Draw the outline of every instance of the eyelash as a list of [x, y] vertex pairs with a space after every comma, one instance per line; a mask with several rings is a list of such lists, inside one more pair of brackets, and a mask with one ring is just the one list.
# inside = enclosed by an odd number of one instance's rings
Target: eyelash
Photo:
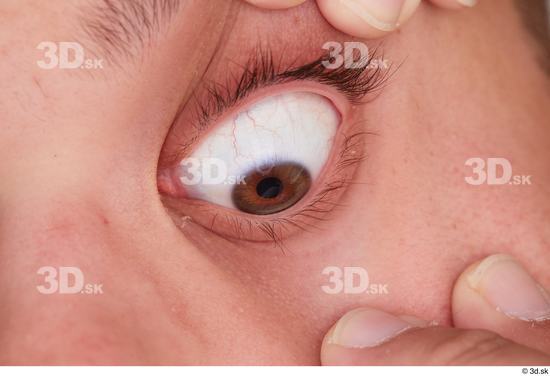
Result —
[[[212, 209], [212, 204], [192, 199], [163, 197], [166, 207], [177, 208], [174, 212], [170, 213], [177, 225], [183, 229], [189, 221], [223, 237], [229, 242], [244, 241], [251, 243], [271, 243], [285, 254], [288, 249], [283, 240], [293, 233], [288, 228], [309, 232], [325, 230], [310, 221], [324, 222], [329, 219], [326, 216], [342, 205], [336, 202], [339, 194], [352, 184], [358, 184], [352, 180], [354, 168], [367, 157], [363, 150], [364, 138], [375, 133], [361, 131], [342, 137], [340, 144], [332, 147], [341, 149], [338, 155], [334, 157], [334, 161], [328, 160], [326, 165], [334, 164], [329, 174], [324, 173], [320, 176], [326, 175], [322, 187], [311, 189], [315, 194], [308, 193], [300, 200], [308, 204], [296, 204], [294, 208], [287, 209], [287, 211], [267, 216], [252, 216], [224, 208]], [[193, 215], [183, 215], [184, 212], [190, 213], [190, 208], [194, 208], [198, 213], [207, 214], [211, 219], [203, 223], [193, 220]], [[229, 227], [230, 231], [220, 231], [219, 228], [225, 228]], [[356, 123], [355, 126], [360, 127], [362, 123]], [[260, 229], [260, 234], [254, 229]]]
[[[343, 65], [335, 69], [326, 69], [322, 62], [331, 60], [329, 54], [324, 54], [310, 63], [294, 68], [290, 66], [283, 67], [281, 62], [276, 63], [269, 49], [259, 47], [252, 52], [251, 56], [244, 66], [239, 66], [240, 75], [230, 74], [224, 84], [213, 82], [204, 82], [201, 88], [194, 93], [191, 106], [195, 112], [190, 120], [192, 128], [197, 132], [193, 137], [182, 137], [185, 141], [178, 144], [175, 152], [166, 156], [163, 160], [163, 164], [176, 163], [186, 155], [190, 147], [194, 145], [203, 132], [209, 128], [220, 116], [259, 89], [299, 81], [307, 81], [329, 86], [342, 93], [351, 104], [363, 104], [366, 96], [375, 94], [381, 90], [393, 72], [391, 63], [389, 69], [383, 70], [378, 66], [374, 69], [369, 68], [371, 62], [384, 57], [377, 54], [377, 49], [367, 58], [362, 57], [359, 61], [364, 68], [348, 69]], [[174, 123], [179, 119], [178, 115]]]
[[[288, 67], [281, 70], [281, 64], [275, 64], [273, 57], [268, 50], [258, 48], [253, 55], [243, 67], [240, 76], [230, 76], [224, 85], [215, 83], [203, 83], [203, 96], [195, 96], [193, 108], [195, 109], [193, 126], [197, 133], [191, 139], [179, 144], [176, 151], [167, 158], [169, 164], [176, 163], [187, 154], [189, 149], [206, 129], [229, 109], [234, 107], [256, 90], [270, 86], [274, 86], [297, 81], [311, 81], [336, 88], [352, 104], [364, 103], [364, 97], [382, 88], [388, 78], [390, 70], [384, 71], [379, 68], [368, 69], [371, 59], [377, 57], [375, 53], [363, 64], [364, 68], [350, 69], [343, 67], [332, 69], [324, 68], [323, 61], [329, 60], [329, 55], [323, 55], [311, 63], [296, 68]], [[225, 218], [226, 224], [232, 227], [231, 239], [261, 242], [269, 241], [285, 252], [285, 246], [283, 242], [284, 233], [289, 226], [306, 232], [310, 229], [322, 230], [313, 223], [303, 222], [302, 218], [318, 221], [326, 220], [325, 216], [340, 205], [334, 201], [338, 193], [354, 183], [351, 179], [353, 167], [366, 158], [362, 148], [364, 137], [373, 133], [362, 131], [358, 131], [349, 135], [342, 135], [340, 146], [335, 144], [333, 148], [339, 147], [340, 151], [337, 157], [326, 162], [336, 164], [329, 174], [323, 173], [325, 181], [317, 193], [308, 199], [309, 193], [302, 200], [310, 202], [292, 214], [278, 213], [278, 218], [262, 218], [258, 217], [248, 218], [243, 214], [227, 214]], [[219, 235], [214, 226], [218, 218], [218, 214], [214, 214], [209, 226], [200, 225]], [[251, 240], [253, 228], [259, 229], [264, 236], [264, 240]], [[207, 203], [189, 202], [199, 206], [202, 212]], [[166, 198], [167, 204], [182, 204]]]
[[293, 226], [303, 231], [308, 231], [308, 227], [317, 230], [324, 230], [310, 223], [298, 224], [299, 217], [304, 217], [318, 221], [323, 221], [327, 219], [316, 215], [326, 215], [332, 212], [336, 207], [342, 206], [333, 201], [337, 196], [338, 192], [345, 190], [353, 182], [351, 178], [343, 179], [339, 178], [342, 172], [350, 170], [365, 159], [366, 155], [362, 152], [357, 155], [357, 150], [363, 150], [360, 146], [363, 142], [362, 138], [370, 133], [366, 132], [360, 132], [345, 137], [342, 143], [343, 148], [339, 155], [334, 172], [326, 180], [323, 184], [323, 188], [316, 194], [306, 206], [286, 218], [275, 219], [267, 221], [260, 225], [260, 228], [269, 239], [284, 252], [286, 248], [283, 241], [284, 236], [277, 232], [276, 226], [280, 226], [284, 228], [285, 224]]
[[386, 72], [379, 68], [369, 70], [369, 64], [376, 54], [376, 50], [372, 58], [365, 58], [364, 67], [356, 69], [348, 69], [343, 65], [335, 69], [326, 69], [322, 62], [331, 60], [328, 54], [323, 55], [312, 62], [297, 68], [282, 68], [280, 63], [276, 64], [271, 53], [266, 49], [258, 48], [253, 56], [242, 68], [240, 76], [233, 76], [223, 85], [212, 83], [206, 85], [207, 96], [201, 100], [196, 101], [198, 111], [197, 116], [199, 129], [206, 126], [227, 110], [256, 90], [264, 87], [287, 83], [298, 80], [315, 82], [333, 87], [346, 96], [351, 103], [358, 104], [365, 95], [381, 88], [388, 77]]

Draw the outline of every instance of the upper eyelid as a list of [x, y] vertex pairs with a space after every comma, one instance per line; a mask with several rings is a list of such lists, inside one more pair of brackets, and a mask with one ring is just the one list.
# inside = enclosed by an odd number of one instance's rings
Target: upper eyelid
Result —
[[326, 53], [311, 62], [295, 67], [282, 68], [280, 64], [276, 64], [271, 53], [268, 49], [257, 48], [245, 65], [240, 67], [242, 71], [239, 76], [230, 76], [224, 85], [215, 83], [205, 83], [200, 95], [195, 97], [195, 118], [198, 130], [211, 123], [211, 121], [247, 97], [256, 90], [270, 86], [298, 81], [312, 81], [335, 88], [340, 92], [352, 103], [359, 103], [368, 94], [381, 88], [389, 77], [390, 70], [385, 71], [379, 67], [369, 70], [369, 63], [377, 57], [376, 51], [372, 54], [361, 68], [348, 69], [343, 66], [335, 69], [327, 69], [322, 63], [330, 58]]
[[[361, 68], [348, 69], [343, 66], [336, 69], [324, 68], [323, 61], [330, 59], [328, 54], [324, 54], [310, 62], [302, 65], [291, 64], [283, 68], [281, 63], [276, 63], [273, 55], [270, 50], [257, 47], [244, 66], [240, 66], [240, 74], [230, 74], [226, 78], [225, 84], [203, 81], [195, 91], [190, 101], [186, 102], [178, 111], [170, 128], [177, 145], [175, 146], [161, 158], [161, 164], [166, 165], [177, 163], [185, 156], [196, 142], [202, 132], [208, 129], [224, 115], [232, 110], [257, 91], [273, 86], [281, 86], [299, 81], [307, 81], [320, 85], [330, 86], [343, 95], [344, 99], [353, 104], [360, 103], [367, 94], [380, 91], [393, 72], [390, 64], [390, 69], [384, 70], [378, 67], [374, 69], [369, 68], [369, 62], [384, 56], [375, 48]], [[186, 129], [193, 129], [191, 136]], [[336, 106], [341, 111], [342, 107]]]

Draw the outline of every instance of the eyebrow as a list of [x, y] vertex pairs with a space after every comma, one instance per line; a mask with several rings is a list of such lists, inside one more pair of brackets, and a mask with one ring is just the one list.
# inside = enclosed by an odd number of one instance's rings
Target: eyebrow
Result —
[[116, 64], [122, 59], [136, 57], [174, 17], [181, 7], [181, 0], [90, 0], [90, 2], [78, 10], [78, 18], [80, 26], [86, 37], [91, 43], [89, 47], [96, 55]]

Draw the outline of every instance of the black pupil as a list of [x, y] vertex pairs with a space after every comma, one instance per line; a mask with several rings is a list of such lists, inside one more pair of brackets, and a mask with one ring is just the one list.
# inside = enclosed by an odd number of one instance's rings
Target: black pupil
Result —
[[256, 191], [259, 196], [263, 198], [274, 198], [278, 196], [281, 192], [283, 188], [282, 182], [278, 178], [274, 177], [268, 177], [263, 179], [258, 183], [256, 187]]

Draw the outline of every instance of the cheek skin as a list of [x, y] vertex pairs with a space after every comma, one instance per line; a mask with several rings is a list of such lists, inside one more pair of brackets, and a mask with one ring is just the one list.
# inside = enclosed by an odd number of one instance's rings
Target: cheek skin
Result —
[[[546, 116], [535, 108], [536, 119], [523, 119], [513, 112], [518, 103], [531, 109], [513, 88], [518, 82], [508, 82], [503, 89], [502, 77], [510, 77], [509, 66], [504, 66], [498, 74], [488, 66], [501, 49], [485, 49], [478, 71], [487, 73], [483, 79], [469, 80], [457, 73], [465, 58], [471, 55], [473, 34], [464, 35], [464, 49], [449, 50], [445, 45], [461, 22], [467, 22], [468, 15], [459, 16], [452, 22], [444, 18], [438, 26], [445, 32], [436, 40], [430, 40], [426, 14], [421, 12], [418, 19], [410, 24], [423, 38], [416, 40], [404, 30], [398, 42], [389, 46], [389, 50], [416, 51], [427, 49], [433, 56], [428, 61], [415, 54], [401, 69], [395, 79], [399, 82], [387, 87], [375, 105], [360, 108], [376, 135], [367, 142], [369, 158], [355, 178], [360, 184], [350, 186], [342, 202], [346, 207], [324, 226], [322, 234], [305, 234], [288, 242], [289, 251], [283, 255], [264, 252], [251, 254], [246, 245], [230, 246], [218, 239], [203, 246], [221, 269], [232, 270], [246, 281], [246, 276], [252, 276], [247, 289], [262, 291], [260, 302], [271, 310], [270, 321], [298, 334], [294, 337], [314, 344], [338, 317], [349, 309], [363, 305], [370, 305], [398, 314], [413, 315], [445, 325], [451, 324], [450, 295], [455, 279], [468, 264], [490, 253], [505, 251], [526, 262], [542, 284], [549, 285], [548, 274], [544, 272], [548, 259], [547, 206], [539, 187], [528, 191], [484, 188], [476, 191], [464, 183], [463, 164], [467, 158], [479, 155], [505, 154], [519, 166], [533, 167], [542, 181], [548, 181], [548, 173], [536, 155], [547, 155], [548, 148], [544, 137], [529, 139], [527, 133], [518, 134], [515, 124], [528, 124], [534, 128]], [[339, 266], [360, 266], [367, 270], [372, 283], [388, 284], [389, 294], [377, 296], [353, 295], [328, 296], [319, 288], [328, 281], [320, 272], [330, 265]], [[494, 115], [479, 107], [478, 103], [488, 103], [499, 110], [499, 121], [494, 123]], [[491, 40], [500, 40], [493, 33], [501, 28], [492, 26], [487, 32]], [[516, 56], [529, 53], [520, 47]], [[526, 46], [522, 41], [514, 41], [514, 46]], [[308, 354], [313, 360], [316, 348]], [[531, 153], [526, 145], [536, 146]], [[437, 63], [448, 60], [448, 66]], [[520, 224], [512, 218], [522, 218]], [[508, 35], [511, 41], [518, 36]]]
[[[150, 80], [130, 79], [109, 71], [120, 81], [116, 88], [96, 80], [92, 82], [61, 74], [53, 78], [39, 78], [47, 97], [55, 99], [45, 105], [47, 114], [20, 109], [22, 94], [1, 102], [6, 114], [8, 127], [2, 127], [2, 206], [0, 247], [2, 279], [0, 321], [6, 324], [0, 337], [2, 352], [0, 362], [11, 364], [82, 364], [191, 363], [288, 362], [292, 357], [283, 347], [270, 353], [245, 352], [250, 358], [243, 359], [243, 349], [252, 349], [259, 343], [262, 348], [277, 348], [277, 342], [269, 338], [268, 324], [252, 319], [253, 305], [250, 298], [241, 296], [237, 285], [212, 266], [173, 226], [160, 204], [154, 181], [146, 172], [154, 170], [156, 144], [162, 141], [162, 133], [151, 125], [170, 124], [161, 114], [171, 114], [176, 101], [175, 86], [186, 87], [193, 79], [191, 72], [173, 73], [157, 75], [152, 72], [167, 72], [166, 65], [157, 61], [143, 65], [140, 77], [156, 77]], [[37, 293], [36, 269], [44, 265], [72, 265], [80, 267], [89, 281], [103, 283], [104, 296], [44, 296]], [[33, 79], [14, 73], [14, 80], [5, 79], [19, 92], [37, 90], [27, 85]], [[189, 53], [196, 44], [180, 40], [186, 60], [191, 65], [205, 66], [197, 56]], [[47, 132], [37, 126], [37, 119], [48, 119]], [[164, 50], [165, 46], [157, 50], [159, 56], [178, 57]], [[171, 97], [171, 103], [159, 103], [159, 98]], [[24, 57], [20, 61], [33, 63], [36, 59]], [[1, 95], [11, 93], [9, 86]], [[152, 113], [143, 114], [145, 107]], [[129, 66], [126, 74], [133, 75]]]
[[[548, 99], [547, 90], [537, 82], [547, 82], [534, 59], [529, 61], [528, 75], [517, 74], [517, 61], [506, 59], [507, 63], [495, 69], [492, 63], [496, 56], [509, 56], [511, 45], [514, 56], [530, 55], [532, 46], [523, 39], [521, 24], [504, 35], [498, 35], [503, 25], [488, 24], [481, 21], [486, 7], [481, 13], [473, 14], [488, 40], [500, 41], [490, 49], [475, 42], [480, 31], [464, 33], [457, 41], [459, 48], [449, 49], [444, 46], [455, 25], [447, 19], [435, 17], [443, 39], [429, 39], [430, 31], [420, 26], [431, 17], [420, 11], [409, 26], [415, 30], [416, 41], [405, 31], [387, 44], [392, 51], [430, 51], [430, 59], [426, 60], [424, 54], [412, 54], [394, 76], [395, 84], [387, 86], [376, 104], [368, 109], [370, 129], [379, 135], [369, 146], [369, 157], [358, 179], [370, 183], [358, 188], [354, 203], [354, 218], [341, 228], [347, 237], [354, 238], [356, 244], [364, 244], [364, 263], [372, 279], [389, 283], [390, 297], [376, 300], [376, 306], [398, 313], [412, 314], [444, 324], [450, 324], [449, 293], [458, 275], [471, 263], [493, 253], [506, 252], [522, 261], [544, 286], [550, 283], [548, 272], [550, 236], [548, 229], [549, 209], [544, 188], [550, 180], [548, 165], [549, 140], [539, 130], [549, 110], [542, 102]], [[463, 179], [473, 173], [463, 165], [469, 157], [505, 157], [511, 161], [515, 173], [536, 175], [540, 183], [529, 186], [469, 186]], [[476, 63], [465, 68], [464, 60], [471, 54], [478, 56]], [[455, 21], [474, 22], [462, 14]]]
[[[25, 225], [2, 238], [1, 252], [19, 260], [8, 263], [5, 257], [2, 269], [24, 270], [23, 289], [6, 288], [2, 297], [3, 317], [11, 325], [1, 336], [4, 362], [100, 363], [189, 363], [310, 364], [318, 362], [318, 350], [311, 346], [321, 335], [314, 320], [304, 326], [298, 295], [276, 279], [288, 279], [289, 272], [277, 268], [275, 277], [266, 272], [266, 264], [239, 262], [250, 257], [250, 249], [239, 248], [195, 228], [189, 239], [202, 235], [197, 247], [174, 226], [161, 206], [149, 171], [153, 171], [154, 151], [163, 134], [154, 126], [166, 123], [175, 110], [181, 87], [192, 87], [196, 76], [181, 67], [181, 61], [203, 68], [206, 56], [193, 54], [192, 33], [182, 31], [183, 40], [159, 46], [156, 54], [141, 67], [141, 74], [134, 77], [132, 67], [127, 67], [126, 75], [107, 72], [121, 80], [116, 87], [98, 80], [88, 81], [62, 75], [42, 82], [57, 116], [48, 113], [48, 142], [43, 139], [44, 132], [31, 132], [35, 113], [7, 111], [12, 128], [2, 129], [2, 142], [18, 148], [6, 147], [0, 151], [8, 163], [2, 166], [3, 201], [9, 201], [13, 209], [7, 217], [24, 219]], [[35, 271], [42, 265], [78, 265], [90, 279], [104, 284], [105, 296], [94, 297], [46, 298], [36, 294]], [[50, 339], [49, 346], [37, 349], [37, 341], [21, 341], [23, 332]], [[90, 205], [69, 206], [66, 199], [90, 200]], [[42, 211], [35, 211], [15, 205], [24, 199]], [[288, 337], [291, 332], [308, 334], [297, 342]], [[29, 200], [34, 186], [47, 193]], [[39, 241], [37, 234], [51, 228], [58, 228]], [[64, 211], [68, 212], [62, 222], [46, 219], [59, 217]], [[225, 258], [225, 264], [212, 258], [210, 254]], [[12, 224], [3, 220], [2, 229], [8, 229]], [[12, 286], [17, 279], [13, 278], [3, 286]], [[280, 309], [291, 298], [289, 308]], [[171, 52], [168, 44], [180, 47]], [[43, 161], [39, 168], [32, 162]], [[15, 129], [25, 132], [23, 138]], [[278, 257], [269, 260], [275, 265]], [[29, 267], [19, 266], [28, 261]], [[107, 227], [101, 218], [107, 218]]]

